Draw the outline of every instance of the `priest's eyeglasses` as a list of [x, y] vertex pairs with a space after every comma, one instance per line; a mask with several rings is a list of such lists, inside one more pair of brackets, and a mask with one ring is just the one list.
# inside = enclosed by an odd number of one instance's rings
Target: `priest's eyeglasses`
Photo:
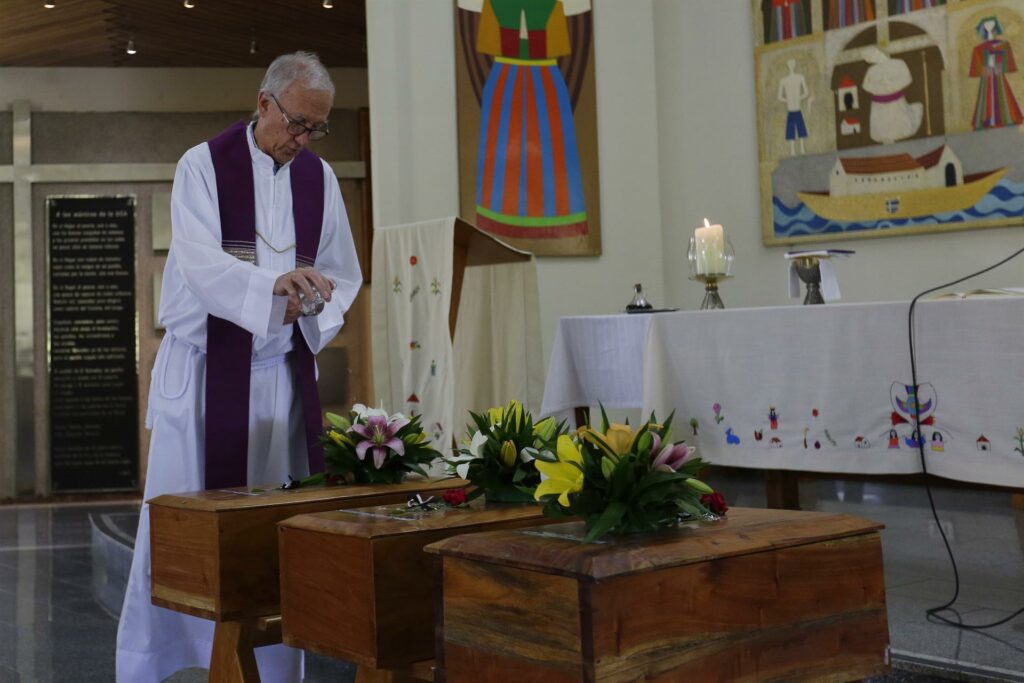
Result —
[[327, 122], [320, 123], [312, 127], [310, 127], [301, 122], [292, 119], [285, 109], [281, 106], [275, 95], [269, 93], [271, 98], [280, 110], [287, 125], [286, 129], [289, 135], [296, 137], [308, 132], [310, 142], [320, 140], [329, 135], [329, 130]]

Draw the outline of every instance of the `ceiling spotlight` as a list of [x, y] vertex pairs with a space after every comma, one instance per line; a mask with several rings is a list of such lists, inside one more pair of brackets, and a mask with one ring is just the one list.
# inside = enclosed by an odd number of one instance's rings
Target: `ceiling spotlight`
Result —
[[48, 0], [42, 5], [47, 9], [52, 9], [56, 7], [56, 4], [54, 0]]
[[183, 5], [186, 9], [191, 9], [195, 7], [195, 0], [184, 0]]
[[323, 9], [331, 9], [334, 7], [333, 2], [333, 0], [323, 0], [322, 5]]
[[137, 51], [134, 42], [133, 37], [130, 37], [127, 44], [126, 49], [126, 53], [129, 55], [135, 55]]

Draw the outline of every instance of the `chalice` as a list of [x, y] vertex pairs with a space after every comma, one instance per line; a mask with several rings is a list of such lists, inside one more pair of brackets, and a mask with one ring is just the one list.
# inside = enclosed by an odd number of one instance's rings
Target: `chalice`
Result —
[[821, 290], [821, 277], [819, 256], [801, 256], [793, 259], [794, 268], [799, 278], [807, 287], [807, 293], [803, 303], [805, 305], [820, 304], [825, 304]]

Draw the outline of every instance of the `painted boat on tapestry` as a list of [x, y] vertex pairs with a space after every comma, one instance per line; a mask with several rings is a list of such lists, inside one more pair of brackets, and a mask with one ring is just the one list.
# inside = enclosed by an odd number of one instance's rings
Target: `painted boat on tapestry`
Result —
[[994, 188], [1006, 172], [1005, 168], [964, 176], [960, 161], [948, 146], [944, 145], [917, 159], [906, 154], [878, 157], [855, 157], [838, 159], [830, 175], [830, 190], [826, 192], [797, 192], [799, 199], [818, 216], [834, 221], [857, 222], [934, 215], [964, 210], [976, 204]]

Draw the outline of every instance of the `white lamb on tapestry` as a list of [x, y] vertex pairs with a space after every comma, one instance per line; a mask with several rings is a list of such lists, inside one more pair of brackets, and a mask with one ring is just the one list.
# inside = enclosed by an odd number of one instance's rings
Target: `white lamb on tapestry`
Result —
[[866, 71], [862, 86], [872, 97], [869, 127], [871, 138], [876, 142], [887, 144], [913, 136], [920, 127], [923, 117], [923, 103], [908, 103], [905, 96], [905, 90], [912, 84], [913, 79], [906, 63], [901, 59], [891, 57], [874, 46], [865, 50], [865, 59], [872, 64]]

